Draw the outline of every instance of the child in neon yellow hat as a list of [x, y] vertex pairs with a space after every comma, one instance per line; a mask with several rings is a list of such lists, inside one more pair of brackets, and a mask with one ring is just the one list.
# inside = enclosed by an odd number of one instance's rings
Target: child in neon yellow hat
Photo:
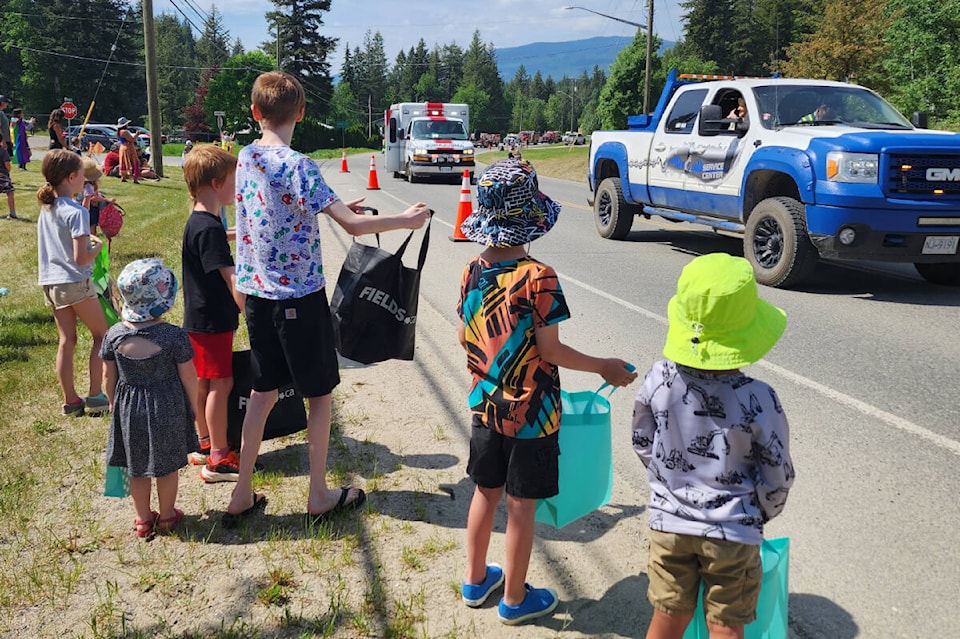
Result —
[[649, 525], [648, 598], [655, 609], [646, 639], [681, 638], [695, 611], [701, 580], [704, 584], [704, 610], [711, 639], [743, 637], [744, 626], [755, 619], [762, 574], [760, 554], [764, 523], [781, 513], [795, 474], [789, 451], [789, 431], [786, 416], [775, 391], [767, 384], [741, 373], [740, 368], [759, 361], [781, 337], [787, 323], [784, 311], [759, 298], [751, 265], [744, 259], [720, 253], [697, 257], [682, 270], [675, 295], [668, 304], [669, 327], [662, 359], [649, 370], [635, 401], [632, 434], [633, 449], [646, 467], [650, 486]]

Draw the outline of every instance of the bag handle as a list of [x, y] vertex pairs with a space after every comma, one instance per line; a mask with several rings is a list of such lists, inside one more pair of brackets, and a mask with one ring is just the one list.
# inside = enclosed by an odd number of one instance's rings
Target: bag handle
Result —
[[[604, 382], [591, 397], [586, 406], [589, 409], [600, 395], [603, 390], [609, 387], [609, 389], [606, 394], [606, 398], [609, 399], [617, 388], [606, 382]], [[636, 366], [631, 363], [627, 363], [626, 369], [630, 372], [634, 372], [636, 370]]]
[[[418, 259], [417, 270], [421, 271], [425, 262], [426, 257], [429, 245], [430, 233], [430, 225], [432, 221], [433, 211], [430, 209], [430, 216], [426, 225], [423, 239], [421, 243]], [[407, 237], [403, 242], [395, 253], [396, 258], [401, 259], [407, 247], [415, 232], [414, 230], [411, 230]]]

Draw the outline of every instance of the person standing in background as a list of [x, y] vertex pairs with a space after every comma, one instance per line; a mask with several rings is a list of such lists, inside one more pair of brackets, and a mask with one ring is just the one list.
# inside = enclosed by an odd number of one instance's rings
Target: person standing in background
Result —
[[140, 163], [136, 145], [136, 139], [139, 134], [139, 130], [132, 133], [128, 129], [130, 122], [128, 118], [120, 117], [117, 123], [120, 144], [119, 153], [119, 171], [122, 182], [126, 182], [131, 176], [134, 183], [139, 185], [140, 175]]
[[70, 148], [64, 132], [64, 125], [65, 115], [63, 109], [57, 108], [50, 112], [47, 126], [50, 139], [49, 149]]
[[13, 110], [13, 119], [10, 126], [13, 140], [13, 151], [12, 155], [15, 159], [20, 169], [26, 171], [26, 165], [31, 161], [31, 153], [28, 141], [28, 132], [35, 126], [35, 117], [25, 121], [22, 110], [18, 108]]
[[4, 111], [8, 104], [8, 98], [4, 95], [0, 95], [0, 137], [6, 144], [6, 148], [9, 153], [13, 149], [10, 131], [10, 119]]

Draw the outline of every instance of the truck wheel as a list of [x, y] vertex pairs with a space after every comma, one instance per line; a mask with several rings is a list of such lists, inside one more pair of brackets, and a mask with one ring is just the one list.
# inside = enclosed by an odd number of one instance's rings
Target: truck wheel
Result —
[[620, 240], [625, 238], [631, 230], [636, 207], [625, 201], [622, 190], [621, 181], [619, 177], [609, 177], [602, 181], [596, 193], [594, 207], [596, 227], [601, 237], [608, 239]]
[[960, 286], [960, 262], [952, 263], [915, 263], [914, 265], [919, 274], [928, 282], [936, 284], [954, 286]]
[[407, 180], [410, 184], [414, 184], [417, 180], [414, 176], [411, 165], [408, 163], [406, 166], [406, 176]]
[[758, 282], [773, 287], [788, 287], [799, 283], [811, 274], [817, 264], [818, 254], [808, 237], [803, 204], [789, 197], [775, 197], [762, 200], [751, 212], [746, 225], [744, 240], [744, 254], [753, 267]]

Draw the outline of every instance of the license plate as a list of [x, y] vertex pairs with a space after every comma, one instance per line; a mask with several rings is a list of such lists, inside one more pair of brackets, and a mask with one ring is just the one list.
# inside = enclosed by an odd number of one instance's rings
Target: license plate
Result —
[[452, 167], [448, 166], [440, 166], [439, 169], [441, 173], [447, 173], [452, 172]]
[[922, 251], [923, 254], [933, 254], [952, 255], [957, 253], [960, 242], [960, 236], [927, 236], [924, 243]]

